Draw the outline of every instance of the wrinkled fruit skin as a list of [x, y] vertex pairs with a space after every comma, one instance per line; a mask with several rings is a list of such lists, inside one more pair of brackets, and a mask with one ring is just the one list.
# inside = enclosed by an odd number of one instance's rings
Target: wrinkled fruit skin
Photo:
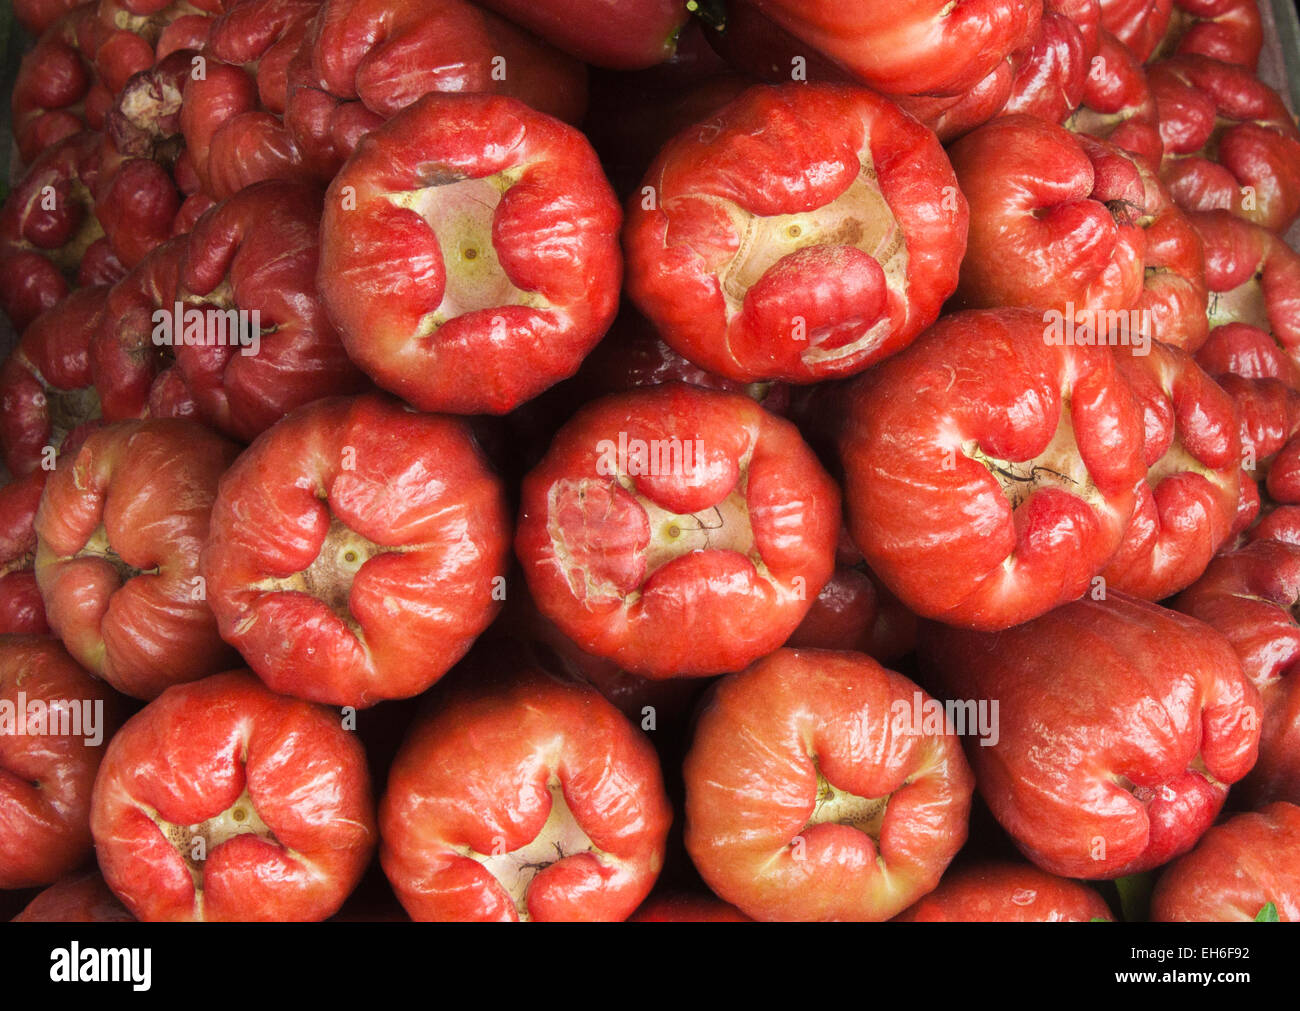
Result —
[[882, 920], [891, 917], [933, 888], [966, 837], [973, 778], [954, 733], [925, 733], [894, 718], [897, 704], [911, 712], [917, 698], [927, 698], [915, 684], [860, 654], [781, 649], [742, 673], [724, 677], [702, 714], [684, 768], [686, 787], [686, 844], [694, 864], [712, 890], [753, 918], [768, 920]]
[[199, 418], [217, 431], [247, 443], [294, 409], [321, 398], [358, 392], [368, 383], [349, 359], [314, 287], [319, 254], [320, 193], [304, 185], [269, 180], [249, 187], [212, 208], [194, 224], [178, 265], [175, 297], [187, 315], [193, 309], [204, 313], [237, 311], [258, 316], [257, 346], [176, 344], [171, 349], [175, 359], [174, 378], [165, 374], [154, 383], [175, 379], [195, 406]]
[[37, 544], [35, 529], [35, 518], [47, 476], [45, 470], [37, 470], [23, 477], [11, 480], [0, 487], [0, 635], [43, 635], [49, 633], [44, 605], [34, 573], [34, 562]]
[[1169, 28], [1157, 54], [1198, 54], [1224, 62], [1238, 64], [1255, 72], [1263, 41], [1262, 23], [1257, 0], [1175, 0]]
[[1300, 804], [1300, 675], [1296, 663], [1300, 658], [1300, 629], [1293, 610], [1300, 604], [1300, 547], [1271, 540], [1260, 540], [1216, 558], [1197, 581], [1173, 601], [1174, 608], [1212, 626], [1225, 635], [1236, 651], [1246, 675], [1260, 692], [1262, 702], [1259, 758], [1248, 776], [1233, 791], [1252, 807], [1279, 800]]
[[1174, 0], [1100, 0], [1100, 23], [1104, 29], [1116, 36], [1138, 62], [1146, 62], [1165, 34], [1171, 19]]
[[303, 701], [277, 696], [246, 672], [226, 672], [192, 684], [174, 686], [126, 723], [112, 741], [95, 784], [91, 825], [100, 866], [110, 887], [136, 918], [147, 921], [314, 921], [332, 916], [359, 881], [373, 852], [377, 836], [365, 753], [354, 735], [340, 727], [337, 714]]
[[11, 474], [24, 475], [53, 463], [48, 449], [58, 450], [68, 436], [83, 425], [100, 417], [98, 396], [94, 389], [90, 358], [92, 343], [106, 305], [108, 289], [101, 286], [77, 289], [39, 317], [24, 331], [18, 346], [0, 368], [0, 441], [6, 466]]
[[621, 214], [591, 146], [579, 132], [514, 100], [489, 96], [430, 94], [366, 137], [330, 187], [321, 228], [320, 294], [351, 358], [378, 383], [424, 411], [504, 414], [575, 371], [615, 318], [622, 268], [617, 236]]
[[662, 864], [672, 812], [663, 788], [658, 759], [648, 740], [594, 689], [527, 670], [507, 681], [437, 696], [433, 710], [414, 724], [394, 763], [380, 811], [382, 867], [404, 908], [416, 921], [618, 921], [630, 915], [650, 891]]
[[1143, 65], [1112, 35], [1104, 30], [1099, 33], [1097, 60], [1087, 73], [1079, 107], [1071, 113], [1065, 124], [1071, 130], [1105, 140], [1143, 159], [1153, 168], [1158, 168], [1163, 154], [1163, 142], [1160, 134], [1157, 108], [1149, 87]]
[[1137, 397], [1144, 416], [1146, 479], [1139, 487], [1137, 507], [1119, 549], [1102, 572], [1107, 587], [1152, 601], [1162, 600], [1194, 582], [1229, 536], [1237, 517], [1242, 463], [1239, 422], [1232, 399], [1183, 351], [1154, 341], [1147, 356], [1136, 356], [1120, 350], [1113, 357]]
[[798, 84], [750, 89], [707, 120], [678, 134], [649, 168], [640, 191], [629, 198], [624, 240], [628, 263], [627, 292], [672, 348], [709, 371], [743, 382], [782, 380], [804, 383], [853, 374], [902, 348], [937, 317], [941, 305], [953, 292], [966, 238], [967, 207], [943, 150], [932, 135], [880, 97], [861, 88]]
[[287, 68], [285, 122], [307, 165], [324, 184], [329, 182], [363, 135], [430, 93], [493, 95], [513, 98], [547, 115], [577, 126], [587, 106], [586, 68], [493, 13], [465, 0], [326, 0], [309, 23], [301, 47]]
[[1196, 55], [1185, 55], [1150, 65], [1147, 78], [1158, 108], [1165, 153], [1160, 172], [1175, 200], [1189, 211], [1224, 209], [1281, 235], [1300, 214], [1300, 132], [1280, 96], [1243, 67]]
[[273, 690], [332, 705], [361, 707], [421, 693], [459, 660], [499, 611], [509, 554], [509, 518], [500, 481], [490, 470], [464, 421], [413, 412], [387, 397], [373, 396], [320, 400], [287, 417], [257, 440], [223, 478], [203, 561], [210, 602], [224, 636]]
[[1194, 850], [1165, 869], [1152, 895], [1152, 920], [1158, 922], [1218, 922], [1253, 921], [1267, 902], [1275, 905], [1279, 922], [1300, 922], [1300, 806], [1279, 802], [1254, 812], [1240, 814], [1209, 830]]
[[1048, 874], [1028, 864], [990, 863], [964, 867], [944, 875], [939, 887], [894, 919], [904, 922], [1085, 922], [1114, 919], [1108, 906], [1095, 890], [1076, 882]]
[[950, 697], [999, 700], [999, 740], [991, 746], [973, 743], [969, 750], [983, 799], [1019, 847], [1040, 869], [1065, 877], [1105, 880], [1154, 868], [1189, 850], [1217, 816], [1230, 785], [1244, 776], [1255, 762], [1259, 744], [1260, 700], [1227, 641], [1215, 629], [1175, 612], [1109, 590], [1104, 601], [1083, 598], [1018, 627], [992, 634], [930, 626], [919, 636], [922, 665]]
[[840, 443], [849, 531], [869, 566], [908, 608], [920, 615], [973, 628], [995, 630], [1024, 622], [1084, 593], [1115, 552], [1136, 506], [1135, 490], [1145, 471], [1143, 424], [1130, 389], [1107, 348], [1048, 344], [1039, 312], [1006, 309], [958, 313], [942, 319], [905, 352], [854, 381], [848, 392], [848, 415]]
[[840, 514], [838, 491], [792, 425], [769, 414], [744, 395], [672, 384], [606, 398], [588, 406], [560, 431], [545, 458], [524, 480], [515, 548], [538, 608], [583, 649], [648, 678], [710, 675], [738, 669], [777, 648], [794, 631], [832, 572]]
[[[101, 682], [89, 676], [54, 639], [46, 637], [32, 638], [6, 637], [0, 641], [0, 699], [8, 713], [0, 725], [0, 888], [13, 889], [47, 885], [80, 866], [91, 853], [90, 816], [92, 786], [108, 741], [120, 720], [119, 699]], [[37, 724], [33, 703], [42, 702], [43, 722]], [[102, 739], [93, 743], [92, 728]], [[99, 720], [93, 729], [89, 720]]]
[[970, 230], [967, 254], [961, 265], [958, 299], [962, 305], [974, 308], [1012, 305], [1069, 313], [1069, 309], [1118, 310], [1134, 308], [1143, 291], [1146, 239], [1141, 220], [1146, 211], [1146, 194], [1137, 165], [1118, 148], [1033, 117], [1016, 115], [999, 118], [961, 139], [949, 150], [955, 172], [970, 205]]
[[108, 425], [91, 433], [75, 453], [64, 453], [47, 482], [35, 523], [38, 544], [34, 568], [51, 627], [78, 662], [125, 694], [144, 699], [156, 698], [168, 685], [195, 680], [229, 667], [235, 656], [221, 640], [208, 601], [211, 591], [199, 574], [199, 554], [207, 537], [218, 481], [239, 451], [234, 444], [195, 423], [186, 420], [156, 419]]

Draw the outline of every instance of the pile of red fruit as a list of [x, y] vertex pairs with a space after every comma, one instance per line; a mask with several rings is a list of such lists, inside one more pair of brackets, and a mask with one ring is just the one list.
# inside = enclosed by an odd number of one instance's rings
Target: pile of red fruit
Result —
[[1284, 100], [1256, 77], [1265, 24], [1251, 0], [699, 0], [606, 0], [14, 0], [32, 40], [11, 98], [20, 167], [0, 213], [0, 307], [19, 336], [0, 372], [0, 736], [0, 883], [23, 919], [826, 920], [1300, 919], [1300, 258], [1283, 237], [1300, 216], [1300, 131]]

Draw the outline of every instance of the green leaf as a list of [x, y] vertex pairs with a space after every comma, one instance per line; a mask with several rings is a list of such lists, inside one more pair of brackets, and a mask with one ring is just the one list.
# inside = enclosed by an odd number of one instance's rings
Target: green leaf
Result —
[[1255, 922], [1279, 922], [1279, 917], [1275, 903], [1270, 901], [1263, 906], [1255, 917]]
[[1151, 895], [1154, 885], [1154, 875], [1148, 872], [1117, 878], [1114, 883], [1119, 893], [1123, 917], [1126, 922], [1146, 922], [1149, 918], [1149, 911]]

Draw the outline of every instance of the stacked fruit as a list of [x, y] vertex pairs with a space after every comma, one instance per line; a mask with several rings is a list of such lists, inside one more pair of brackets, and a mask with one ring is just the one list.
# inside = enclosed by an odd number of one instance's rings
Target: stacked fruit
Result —
[[960, 919], [1300, 919], [1300, 260], [1283, 236], [1300, 214], [1300, 131], [1283, 100], [1254, 76], [1264, 34], [1255, 0], [709, 0], [578, 0], [30, 0], [17, 13], [34, 34], [12, 98], [21, 169], [0, 212], [0, 305], [19, 336], [0, 372], [0, 522], [0, 887], [29, 902], [20, 919], [297, 920], [406, 914], [415, 920]]

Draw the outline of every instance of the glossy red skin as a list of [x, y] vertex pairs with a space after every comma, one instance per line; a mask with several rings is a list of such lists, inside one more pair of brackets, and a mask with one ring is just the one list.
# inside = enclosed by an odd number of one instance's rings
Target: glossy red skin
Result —
[[300, 150], [281, 118], [287, 105], [287, 66], [302, 43], [310, 20], [321, 5], [315, 0], [243, 0], [214, 22], [208, 46], [209, 57], [205, 79], [188, 83], [181, 120], [194, 168], [205, 191], [219, 200], [264, 179], [296, 180], [308, 176]]
[[115, 163], [104, 168], [96, 191], [94, 213], [119, 260], [128, 268], [135, 266], [172, 235], [172, 226], [181, 206], [181, 197], [166, 166], [149, 158], [120, 158], [110, 156]]
[[192, 231], [199, 218], [209, 210], [216, 205], [216, 201], [206, 193], [199, 191], [187, 196], [182, 203], [172, 224], [172, 237], [182, 236]]
[[1100, 0], [1102, 27], [1119, 39], [1139, 62], [1146, 62], [1163, 38], [1170, 23], [1174, 0]]
[[[1271, 334], [1273, 340], [1293, 362], [1300, 363], [1300, 256], [1275, 234], [1221, 210], [1187, 215], [1204, 242], [1206, 283], [1210, 296], [1208, 318], [1212, 333], [1211, 342], [1218, 344], [1213, 331], [1228, 324], [1245, 324], [1264, 334]], [[1219, 338], [1234, 343], [1243, 337], [1239, 335]], [[1257, 332], [1255, 342], [1262, 345]]]
[[[648, 740], [593, 688], [526, 670], [506, 681], [479, 681], [438, 697], [436, 705], [413, 725], [393, 765], [380, 809], [381, 864], [405, 910], [416, 921], [619, 921], [629, 916], [649, 893], [662, 865], [672, 811], [664, 790], [658, 759]], [[566, 851], [562, 840], [553, 843], [554, 850], [530, 860], [515, 873], [525, 882], [520, 894], [511, 894], [514, 875], [504, 867], [499, 875], [480, 861], [494, 854], [506, 858], [539, 837], [553, 809], [552, 791], [561, 792], [572, 816], [587, 838]]]
[[[891, 712], [895, 702], [913, 706], [916, 694], [929, 699], [914, 683], [858, 653], [781, 649], [742, 673], [724, 677], [701, 715], [686, 763], [686, 847], [706, 883], [719, 897], [759, 920], [885, 920], [931, 890], [966, 838], [973, 778], [955, 734], [909, 733], [897, 726]], [[818, 809], [825, 784], [857, 798], [888, 798], [880, 825], [859, 829], [847, 811], [844, 821]]]
[[62, 273], [49, 259], [34, 250], [9, 247], [0, 242], [0, 308], [16, 331], [20, 332], [42, 313], [56, 305], [70, 291], [68, 282]]
[[1158, 111], [1147, 81], [1144, 67], [1117, 38], [1103, 30], [1100, 34], [1097, 55], [1086, 75], [1080, 105], [1065, 124], [1069, 129], [1105, 140], [1145, 160], [1150, 167], [1158, 168], [1163, 155], [1163, 141], [1160, 133]]
[[[629, 198], [624, 240], [628, 263], [627, 293], [675, 350], [710, 371], [741, 382], [783, 380], [804, 383], [853, 374], [906, 346], [931, 321], [954, 289], [966, 231], [967, 209], [948, 161], [933, 135], [881, 98], [861, 88], [796, 83], [782, 87], [758, 86], [742, 94], [708, 121], [678, 134], [651, 165], [640, 192]], [[655, 194], [653, 209], [646, 209], [646, 186]], [[851, 189], [861, 177], [870, 180], [859, 192]]]
[[58, 448], [66, 435], [79, 425], [99, 417], [99, 404], [94, 393], [89, 350], [107, 302], [107, 288], [96, 287], [74, 290], [65, 299], [36, 319], [24, 332], [18, 345], [0, 369], [0, 445], [9, 473], [21, 476], [35, 471], [47, 461], [46, 447]]
[[1202, 211], [1224, 209], [1281, 235], [1300, 214], [1300, 132], [1280, 96], [1243, 67], [1196, 55], [1184, 55], [1150, 65], [1147, 78], [1157, 104], [1165, 153], [1160, 172], [1176, 201], [1186, 209]]
[[1228, 63], [1240, 64], [1254, 73], [1263, 42], [1263, 35], [1258, 0], [1175, 0], [1168, 31], [1159, 48], [1158, 55], [1173, 54], [1198, 54]]
[[840, 536], [835, 571], [814, 601], [807, 615], [786, 643], [789, 647], [855, 651], [865, 653], [882, 664], [894, 663], [912, 652], [915, 646], [918, 620], [883, 584], [866, 566], [847, 532], [843, 530]]
[[1146, 213], [1142, 218], [1145, 242], [1143, 292], [1137, 304], [1138, 310], [1148, 312], [1152, 332], [1164, 343], [1194, 353], [1205, 343], [1210, 332], [1206, 310], [1209, 295], [1205, 275], [1205, 254], [1203, 240], [1187, 214], [1176, 205], [1152, 168], [1140, 158], [1136, 163], [1144, 188]]
[[36, 43], [23, 57], [15, 79], [11, 101], [12, 125], [21, 158], [29, 163], [54, 143], [89, 127], [97, 129], [103, 125], [103, 113], [110, 95], [97, 78], [92, 62], [99, 43], [96, 3], [87, 3], [68, 11], [45, 29]]
[[104, 233], [92, 212], [93, 194], [98, 178], [102, 138], [96, 133], [82, 132], [66, 138], [44, 152], [29, 166], [0, 209], [0, 251], [11, 254], [23, 251], [35, 252], [45, 257], [66, 276], [74, 276], [79, 259], [88, 245]]
[[998, 115], [1025, 114], [1060, 124], [1082, 103], [1091, 65], [1098, 48], [1098, 0], [1047, 0], [1040, 23], [1031, 44], [1010, 54], [987, 77], [959, 96], [899, 96], [898, 105], [935, 131], [945, 145]]
[[1083, 598], [1018, 627], [994, 635], [929, 625], [919, 640], [923, 670], [935, 677], [947, 696], [999, 700], [999, 739], [993, 746], [972, 745], [969, 751], [983, 799], [1022, 851], [1041, 869], [1067, 878], [1106, 879], [1152, 869], [1187, 851], [1216, 818], [1230, 785], [1250, 771], [1258, 752], [1260, 699], [1225, 638], [1209, 625], [1108, 589], [1103, 600]]
[[126, 269], [112, 248], [106, 237], [101, 237], [87, 247], [78, 267], [76, 282], [77, 287], [111, 286], [126, 275]]
[[588, 63], [617, 70], [638, 70], [664, 62], [674, 54], [678, 37], [689, 17], [685, 0], [523, 0], [483, 0], [483, 5], [527, 29], [556, 47]]
[[1239, 418], [1232, 399], [1183, 351], [1154, 341], [1147, 356], [1116, 353], [1115, 361], [1135, 393], [1144, 416], [1146, 479], [1139, 487], [1138, 505], [1119, 548], [1101, 574], [1108, 588], [1148, 600], [1159, 601], [1195, 582], [1232, 532], [1239, 502], [1242, 458]]
[[[174, 686], [126, 723], [111, 742], [95, 785], [90, 822], [100, 866], [108, 885], [137, 918], [147, 921], [321, 921], [336, 912], [361, 878], [373, 852], [377, 836], [369, 774], [361, 743], [339, 725], [337, 714], [309, 703], [276, 695], [246, 672], [227, 672], [191, 684]], [[194, 868], [181, 854], [193, 855], [192, 840], [206, 834], [193, 831], [239, 804], [245, 831], [225, 839], [208, 835], [204, 861]], [[180, 831], [169, 840], [160, 820]], [[257, 830], [258, 818], [269, 831], [270, 839]]]
[[1094, 889], [1044, 872], [1029, 864], [987, 863], [964, 867], [946, 874], [937, 888], [894, 919], [900, 922], [1088, 922], [1114, 918], [1107, 904]]
[[[838, 490], [791, 424], [768, 413], [743, 395], [672, 384], [604, 398], [585, 408], [559, 432], [545, 458], [524, 480], [515, 548], [538, 608], [582, 649], [615, 662], [625, 670], [652, 678], [697, 677], [738, 669], [775, 649], [794, 631], [831, 574], [840, 516]], [[651, 444], [675, 438], [699, 447], [691, 466], [671, 460], [659, 468], [640, 465], [633, 456], [618, 461], [598, 447], [605, 439], [615, 445], [621, 436]]]
[[107, 923], [136, 922], [134, 918], [113, 894], [98, 871], [62, 879], [37, 895], [11, 922]]
[[10, 480], [0, 486], [0, 635], [43, 635], [49, 632], [43, 601], [36, 583], [33, 569], [36, 546], [34, 520], [47, 475], [45, 471], [37, 470], [23, 477]]
[[1129, 309], [1137, 303], [1142, 293], [1146, 239], [1141, 223], [1146, 197], [1138, 166], [1118, 148], [1035, 118], [1017, 115], [1001, 117], [960, 139], [949, 151], [954, 170], [970, 204], [970, 227], [966, 256], [961, 265], [958, 300], [968, 308], [1019, 306], [1044, 309]]
[[294, 413], [260, 437], [223, 479], [203, 560], [211, 604], [224, 636], [273, 690], [333, 705], [363, 706], [422, 693], [460, 659], [500, 610], [498, 587], [508, 565], [509, 519], [502, 489], [461, 420], [413, 413], [389, 397], [370, 396], [321, 400]]
[[[1135, 488], [1145, 472], [1143, 420], [1108, 348], [1047, 345], [1041, 314], [1027, 310], [988, 310], [947, 315], [905, 352], [857, 380], [848, 392], [848, 415], [841, 443], [849, 531], [870, 567], [899, 599], [917, 614], [968, 627], [995, 630], [1024, 622], [1084, 593], [1117, 549], [1135, 507]], [[1071, 424], [1075, 435], [1053, 450], [1050, 442], [1061, 423]], [[1070, 490], [1080, 485], [1044, 476], [1062, 474], [1087, 483], [1087, 499]]]
[[[206, 212], [193, 226], [178, 264], [176, 298], [187, 308], [258, 311], [262, 331], [258, 353], [245, 356], [238, 347], [173, 346], [174, 376], [196, 406], [198, 418], [219, 432], [246, 443], [294, 409], [319, 398], [357, 392], [369, 384], [348, 358], [314, 288], [318, 261], [319, 192], [303, 184], [269, 181], [250, 186]], [[166, 373], [154, 382], [167, 382]]]
[[[422, 410], [504, 414], [574, 372], [610, 325], [616, 312], [622, 267], [617, 241], [620, 210], [590, 144], [575, 130], [509, 97], [430, 94], [366, 137], [327, 191], [317, 287], [351, 357], [374, 381]], [[420, 213], [394, 202], [394, 197], [461, 204]], [[490, 178], [505, 188], [488, 221], [486, 197], [463, 187], [497, 188]], [[475, 252], [478, 261], [451, 254], [453, 242]]]
[[1262, 698], [1260, 755], [1249, 775], [1233, 791], [1252, 809], [1276, 800], [1300, 802], [1300, 654], [1300, 629], [1293, 610], [1300, 602], [1300, 547], [1263, 539], [1214, 559], [1202, 577], [1173, 601], [1173, 606], [1224, 633], [1236, 652], [1247, 676], [1257, 687]]
[[148, 417], [197, 417], [198, 409], [192, 397], [180, 390], [171, 365], [174, 360], [171, 348], [153, 345], [153, 312], [173, 306], [178, 287], [180, 262], [189, 240], [182, 235], [159, 245], [110, 289], [103, 319], [91, 345], [92, 374], [104, 418], [111, 421]]
[[576, 125], [586, 110], [586, 68], [491, 12], [461, 0], [326, 0], [308, 29], [303, 45], [288, 69], [288, 105], [284, 119], [304, 155], [323, 182], [327, 182], [353, 152], [360, 137], [430, 93], [499, 95], [517, 99], [546, 114]]
[[[0, 859], [0, 889], [24, 888], [49, 884], [81, 865], [91, 853], [90, 812], [92, 787], [106, 744], [91, 746], [83, 735], [6, 733], [0, 736]], [[0, 639], [0, 696], [17, 708], [21, 691], [29, 705], [36, 700], [101, 704], [102, 716], [99, 729], [107, 743], [120, 716], [114, 692], [82, 670], [53, 638], [44, 637]]]
[[1042, 4], [1036, 0], [980, 0], [949, 9], [942, 0], [799, 0], [744, 0], [735, 6], [750, 6], [872, 88], [884, 94], [921, 94], [954, 95], [963, 93], [989, 74], [1006, 55], [1031, 43], [1040, 22]]
[[[1257, 482], [1266, 482], [1276, 461], [1300, 429], [1300, 392], [1283, 380], [1266, 376], [1247, 378], [1227, 372], [1216, 376], [1216, 381], [1233, 400], [1240, 422], [1240, 437], [1242, 448], [1241, 500], [1230, 546], [1238, 544], [1243, 534], [1246, 540], [1273, 537], [1284, 540], [1293, 540], [1285, 532], [1292, 524], [1293, 509], [1279, 508], [1272, 497], [1263, 502]], [[1295, 468], [1295, 456], [1292, 452], [1282, 470], [1287, 471]], [[1262, 513], [1264, 518], [1257, 524], [1252, 526]]]
[[1287, 803], [1276, 803], [1256, 812], [1242, 813], [1209, 830], [1194, 850], [1170, 866], [1161, 876], [1152, 895], [1151, 916], [1155, 922], [1204, 922], [1253, 921], [1267, 903], [1274, 904], [1279, 922], [1300, 922], [1300, 807]]
[[711, 896], [683, 893], [667, 893], [652, 896], [629, 918], [627, 922], [688, 922], [692, 923], [713, 922], [754, 922], [750, 918], [731, 905]]
[[38, 540], [35, 568], [51, 627], [78, 661], [128, 696], [153, 699], [170, 685], [205, 677], [230, 665], [233, 653], [221, 640], [207, 600], [215, 590], [199, 582], [199, 551], [206, 540], [218, 479], [237, 454], [237, 446], [192, 422], [172, 418], [108, 425], [91, 433], [75, 453], [64, 453], [47, 482], [35, 523]]

